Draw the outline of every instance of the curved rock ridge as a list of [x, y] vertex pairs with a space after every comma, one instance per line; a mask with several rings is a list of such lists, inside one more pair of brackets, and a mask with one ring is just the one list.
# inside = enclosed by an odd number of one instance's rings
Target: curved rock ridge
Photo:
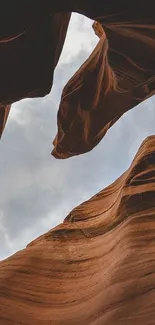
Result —
[[[55, 1], [47, 0], [17, 0], [13, 2], [6, 0], [0, 3], [0, 66], [1, 78], [0, 101], [2, 112], [0, 119], [0, 137], [2, 133], [9, 113], [8, 106], [20, 99], [29, 97], [33, 98], [45, 96], [51, 91], [54, 71], [59, 59], [65, 39], [71, 14], [71, 12], [77, 12], [99, 22], [104, 30], [104, 34], [90, 56], [64, 87], [58, 112], [58, 131], [54, 141], [54, 148], [52, 152], [54, 157], [63, 159], [90, 151], [98, 144], [112, 125], [126, 112], [153, 94], [155, 89], [155, 27], [154, 0], [143, 1], [137, 0], [118, 1], [100, 0], [73, 0], [59, 0]], [[4, 115], [4, 105], [7, 109]]]
[[63, 223], [30, 243], [27, 248], [0, 262], [0, 320], [2, 325], [80, 325], [154, 325], [155, 313], [155, 188], [155, 136], [150, 136], [143, 142], [130, 167], [125, 173], [112, 184], [87, 201], [76, 208], [67, 216]]
[[[155, 70], [153, 66], [152, 56], [155, 46], [155, 26], [151, 17], [151, 13], [146, 10], [146, 12], [135, 13], [133, 8], [133, 11], [126, 11], [122, 14], [117, 10], [114, 15], [107, 14], [105, 17], [100, 16], [98, 26], [94, 29], [95, 33], [100, 39], [97, 45], [89, 57], [80, 68], [68, 82], [63, 90], [58, 113], [58, 132], [53, 142], [54, 146], [52, 154], [55, 158], [64, 159], [90, 151], [100, 142], [110, 128], [123, 114], [154, 94], [155, 84]], [[150, 62], [147, 61], [150, 57]]]

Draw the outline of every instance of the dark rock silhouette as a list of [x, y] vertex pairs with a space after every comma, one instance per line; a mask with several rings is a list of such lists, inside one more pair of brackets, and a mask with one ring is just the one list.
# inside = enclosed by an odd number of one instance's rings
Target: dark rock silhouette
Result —
[[47, 5], [47, 1], [34, 0], [22, 1], [16, 0], [12, 2], [6, 0], [6, 2], [0, 5], [0, 68], [1, 78], [0, 101], [0, 110], [4, 111], [4, 107], [6, 106], [6, 114], [0, 112], [0, 137], [4, 129], [4, 125], [8, 116], [8, 105], [25, 98], [43, 97], [49, 93], [51, 89], [53, 81], [53, 74], [61, 53], [67, 30], [68, 25], [70, 18], [70, 13], [54, 13], [52, 14]]
[[2, 325], [52, 325], [115, 325], [125, 324], [130, 325], [154, 325], [155, 313], [155, 260], [154, 256], [155, 232], [155, 136], [147, 138], [142, 144], [130, 167], [119, 179], [89, 200], [73, 210], [60, 225], [30, 243], [27, 248], [0, 262], [0, 320]]

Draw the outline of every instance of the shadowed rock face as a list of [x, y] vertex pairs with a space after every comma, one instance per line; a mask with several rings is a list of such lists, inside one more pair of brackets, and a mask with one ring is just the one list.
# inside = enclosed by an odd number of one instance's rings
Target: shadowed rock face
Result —
[[[155, 27], [154, 0], [143, 1], [139, 0], [116, 1], [104, 0], [73, 0], [58, 0], [54, 2], [50, 0], [17, 1], [11, 2], [7, 0], [0, 5], [0, 68], [1, 76], [0, 103], [3, 111], [0, 116], [0, 135], [2, 134], [9, 110], [7, 108], [11, 103], [26, 97], [41, 97], [49, 93], [52, 87], [54, 70], [57, 64], [63, 47], [71, 12], [80, 13], [96, 21], [102, 25], [105, 33], [90, 56], [65, 86], [62, 95], [58, 113], [58, 131], [54, 141], [54, 148], [52, 152], [54, 157], [63, 159], [90, 151], [98, 144], [112, 125], [127, 111], [131, 109], [154, 93], [155, 85]], [[3, 113], [6, 104], [6, 114]]]
[[142, 144], [130, 167], [119, 179], [89, 200], [73, 210], [66, 218], [62, 224], [30, 243], [27, 248], [0, 263], [0, 319], [2, 325], [52, 325], [104, 325], [154, 325], [155, 313], [155, 254], [154, 250], [155, 244], [155, 135], [146, 139]]
[[[3, 132], [5, 123], [9, 114], [8, 107], [11, 104], [24, 98], [29, 98], [42, 97], [46, 95], [50, 92], [53, 82], [53, 78], [54, 70], [57, 64], [63, 47], [70, 18], [70, 12], [62, 13], [51, 11], [48, 5], [48, 1], [35, 0], [31, 1], [30, 0], [24, 1], [17, 0], [12, 3], [7, 0], [0, 4], [0, 65], [1, 77], [0, 100], [0, 138]], [[6, 112], [4, 112], [6, 106]]]

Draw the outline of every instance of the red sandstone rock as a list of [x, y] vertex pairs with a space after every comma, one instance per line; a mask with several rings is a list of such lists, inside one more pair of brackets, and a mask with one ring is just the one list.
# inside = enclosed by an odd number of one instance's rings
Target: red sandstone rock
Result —
[[[70, 17], [70, 12], [77, 12], [97, 21], [103, 26], [107, 39], [103, 37], [89, 58], [70, 80], [64, 88], [58, 114], [58, 133], [54, 141], [53, 155], [57, 158], [65, 158], [89, 151], [100, 142], [107, 131], [116, 121], [123, 114], [154, 93], [155, 83], [155, 26], [154, 1], [150, 0], [143, 2], [139, 0], [122, 1], [96, 0], [73, 0], [58, 0], [54, 2], [50, 0], [29, 0], [25, 1], [17, 0], [12, 2], [7, 0], [0, 5], [0, 66], [1, 78], [0, 101], [3, 107], [23, 98], [44, 96], [51, 91], [53, 79], [53, 73], [62, 49]], [[4, 122], [1, 118], [0, 125], [0, 134], [3, 130]]]
[[[58, 114], [58, 132], [53, 144], [54, 144], [53, 156], [57, 158], [66, 158], [90, 151], [98, 144], [112, 125], [126, 112], [153, 94], [155, 85], [155, 62], [152, 56], [155, 46], [155, 31], [152, 19], [147, 25], [148, 16], [146, 11], [146, 17], [142, 11], [143, 23], [139, 16], [135, 17], [132, 22], [132, 13], [126, 15], [118, 18], [118, 15], [99, 19], [103, 26], [105, 33], [102, 34], [101, 30], [97, 33], [100, 38], [99, 42], [94, 50], [88, 59], [68, 82], [63, 91]], [[150, 56], [151, 62], [147, 62]]]
[[155, 315], [155, 185], [155, 136], [151, 136], [144, 141], [130, 167], [119, 179], [89, 200], [73, 210], [62, 224], [35, 240], [26, 248], [0, 263], [0, 324], [5, 325], [88, 325], [154, 325]]
[[1, 136], [5, 127], [5, 125], [7, 121], [8, 116], [10, 111], [11, 105], [6, 105], [0, 104], [0, 139], [1, 137]]

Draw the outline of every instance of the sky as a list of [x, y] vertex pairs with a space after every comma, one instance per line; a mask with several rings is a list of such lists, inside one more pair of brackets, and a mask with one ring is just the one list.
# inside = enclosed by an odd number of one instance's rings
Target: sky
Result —
[[11, 113], [0, 144], [0, 261], [24, 247], [35, 238], [46, 232], [64, 220], [66, 216], [73, 208], [89, 198], [118, 178], [129, 166], [141, 143], [146, 137], [155, 133], [155, 97], [149, 99], [127, 113], [112, 127], [98, 146], [87, 154], [65, 160], [57, 160], [50, 155], [53, 147], [52, 142], [57, 131], [57, 124], [56, 119], [62, 90], [65, 84], [89, 55], [98, 41], [91, 27], [92, 21], [80, 15], [73, 14], [62, 54], [54, 75], [54, 84], [51, 93], [44, 98], [26, 99], [13, 104]]

